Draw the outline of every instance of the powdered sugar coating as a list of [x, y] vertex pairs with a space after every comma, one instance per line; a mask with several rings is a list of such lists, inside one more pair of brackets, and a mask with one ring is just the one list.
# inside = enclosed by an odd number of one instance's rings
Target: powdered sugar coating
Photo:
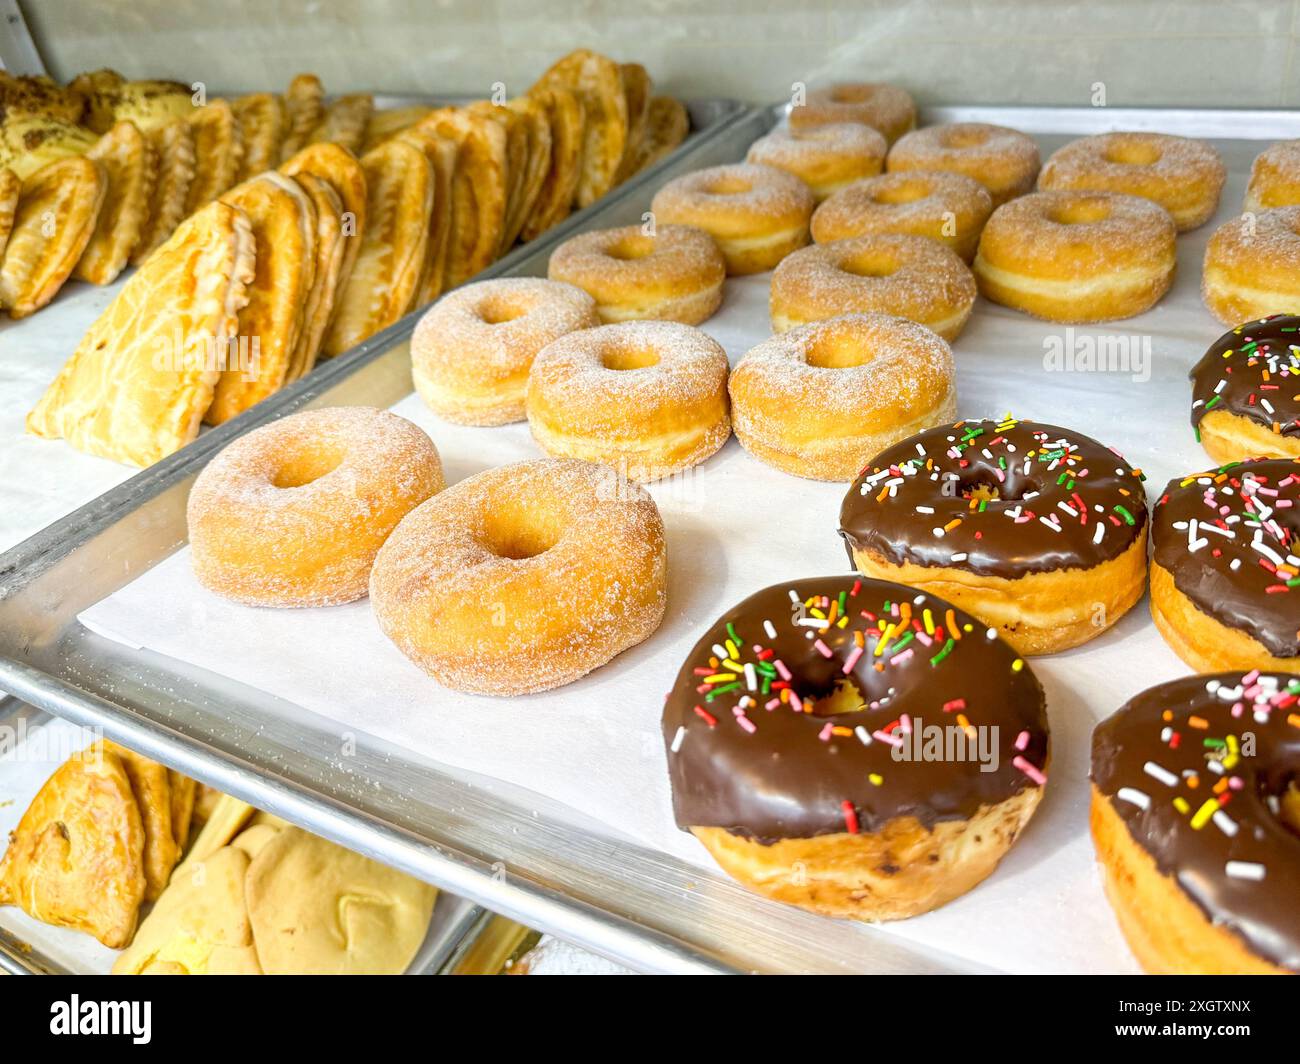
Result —
[[813, 195], [804, 182], [782, 170], [769, 166], [742, 163], [711, 167], [680, 176], [662, 187], [652, 200], [652, 210], [659, 222], [695, 225], [711, 233], [730, 235], [756, 235], [806, 224], [813, 210]]
[[609, 463], [633, 480], [652, 481], [701, 462], [720, 448], [731, 433], [727, 396], [728, 359], [722, 346], [698, 329], [672, 322], [646, 321], [603, 326], [564, 337], [545, 348], [536, 359], [529, 379], [527, 404], [530, 427], [539, 444], [550, 453]]
[[912, 97], [903, 88], [883, 83], [841, 82], [809, 91], [803, 103], [792, 107], [789, 119], [792, 128], [801, 130], [829, 124], [854, 123], [865, 125], [877, 130], [891, 143], [915, 126], [916, 110]]
[[524, 419], [523, 393], [529, 368], [538, 351], [560, 335], [599, 324], [594, 299], [578, 287], [553, 280], [525, 277], [495, 279], [462, 286], [444, 296], [421, 318], [411, 339], [413, 382], [427, 405], [442, 417], [462, 424], [495, 425]]
[[887, 171], [936, 170], [956, 172], [974, 178], [988, 189], [996, 206], [1031, 190], [1040, 167], [1040, 157], [1036, 142], [1029, 136], [1013, 129], [985, 123], [953, 123], [926, 127], [907, 134], [892, 147], [886, 162]]
[[1205, 302], [1220, 321], [1231, 327], [1245, 321], [1279, 312], [1300, 311], [1300, 205], [1249, 212], [1220, 226], [1211, 237], [1205, 255], [1202, 280], [1202, 292]]
[[666, 565], [663, 523], [655, 503], [643, 489], [622, 479], [608, 467], [561, 459], [542, 459], [495, 468], [466, 479], [415, 510], [399, 525], [378, 555], [371, 578], [371, 602], [381, 630], [416, 664], [446, 686], [476, 694], [503, 695], [533, 693], [572, 682], [652, 634], [662, 620], [666, 603]]
[[1039, 188], [1118, 192], [1148, 198], [1169, 210], [1181, 230], [1203, 224], [1215, 211], [1227, 172], [1217, 152], [1205, 142], [1159, 133], [1115, 132], [1081, 138], [1062, 147], [1049, 158], [1038, 180]]
[[877, 312], [900, 316], [935, 329], [950, 338], [959, 332], [976, 300], [976, 285], [970, 271], [956, 254], [943, 245], [926, 237], [894, 234], [880, 234], [807, 247], [785, 258], [773, 274], [770, 296], [773, 322], [779, 332], [788, 327], [845, 314]]
[[967, 262], [973, 257], [982, 230], [992, 212], [994, 203], [988, 191], [971, 177], [941, 171], [905, 171], [868, 178], [838, 192], [817, 208], [812, 220], [811, 233], [817, 244], [877, 233], [900, 233], [931, 237], [948, 245]]
[[881, 172], [888, 147], [884, 137], [872, 127], [855, 123], [834, 123], [801, 130], [779, 128], [755, 141], [747, 151], [746, 162], [773, 166], [791, 173], [809, 185], [818, 201], [824, 200], [835, 191], [854, 181], [874, 176]]
[[405, 418], [367, 406], [301, 411], [238, 438], [215, 457], [197, 478], [188, 500], [187, 513], [193, 565], [198, 580], [211, 591], [251, 606], [326, 606], [352, 601], [365, 595], [370, 567], [379, 548], [402, 516], [445, 486], [437, 449], [425, 433]]
[[1244, 210], [1253, 211], [1300, 204], [1300, 139], [1276, 143], [1257, 156], [1252, 165], [1250, 178], [1244, 204]]

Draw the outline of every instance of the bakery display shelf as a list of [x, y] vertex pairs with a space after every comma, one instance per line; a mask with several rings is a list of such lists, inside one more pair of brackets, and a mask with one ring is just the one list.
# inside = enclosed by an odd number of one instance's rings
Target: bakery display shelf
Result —
[[[410, 872], [491, 910], [595, 951], [631, 968], [647, 971], [858, 971], [912, 973], [980, 970], [972, 963], [873, 929], [855, 928], [761, 899], [724, 876], [623, 838], [571, 810], [504, 782], [455, 771], [366, 735], [351, 736], [343, 756], [338, 726], [298, 706], [188, 664], [102, 638], [78, 623], [77, 615], [175, 552], [185, 543], [185, 502], [194, 475], [234, 435], [303, 407], [348, 404], [389, 406], [410, 393], [408, 340], [416, 319], [413, 315], [172, 457], [78, 510], [0, 557], [0, 686], [60, 717], [103, 728], [110, 737], [328, 838]], [[560, 233], [514, 252], [483, 275], [544, 276], [550, 248], [570, 232], [639, 222], [661, 182], [682, 173], [742, 158], [750, 143], [779, 120], [783, 107], [763, 107], [734, 116], [575, 218]], [[1284, 112], [955, 107], [925, 111], [924, 121], [981, 120], [1064, 136], [1113, 128], [1150, 128], [1193, 136], [1300, 137], [1300, 115]]]

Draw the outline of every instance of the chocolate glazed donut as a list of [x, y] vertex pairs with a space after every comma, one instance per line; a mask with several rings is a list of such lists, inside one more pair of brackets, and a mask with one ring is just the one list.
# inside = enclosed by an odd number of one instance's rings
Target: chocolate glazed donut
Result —
[[[989, 874], [1031, 816], [1040, 796], [1049, 754], [1049, 734], [1042, 686], [1011, 647], [959, 609], [898, 584], [836, 575], [771, 586], [742, 602], [709, 627], [683, 664], [665, 706], [663, 723], [677, 824], [696, 835], [728, 872], [760, 893], [819, 912], [874, 920], [907, 917], [949, 902]], [[917, 747], [935, 738], [932, 726], [986, 745], [984, 762], [958, 757], [931, 759]]]
[[1127, 940], [1145, 969], [1160, 974], [1300, 973], [1300, 676], [1251, 671], [1187, 677], [1146, 690], [1097, 727], [1092, 740], [1092, 832], [1104, 873], [1103, 882]]

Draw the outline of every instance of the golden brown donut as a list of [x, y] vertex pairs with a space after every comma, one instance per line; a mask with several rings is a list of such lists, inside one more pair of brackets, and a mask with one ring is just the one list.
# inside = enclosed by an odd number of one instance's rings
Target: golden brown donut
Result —
[[978, 291], [969, 269], [953, 251], [938, 242], [922, 236], [880, 234], [812, 246], [789, 255], [774, 271], [770, 291], [771, 318], [774, 331], [781, 334], [795, 327], [849, 313], [879, 312], [898, 316], [925, 325], [949, 342], [958, 336], [970, 315]]
[[1257, 156], [1253, 163], [1243, 207], [1244, 211], [1255, 212], [1278, 207], [1300, 205], [1300, 140], [1277, 142]]
[[794, 475], [821, 480], [851, 480], [871, 456], [897, 441], [954, 416], [956, 397], [952, 354], [947, 342], [922, 325], [885, 314], [852, 314], [806, 325], [763, 342], [748, 352], [733, 371], [729, 385], [734, 433], [743, 446], [759, 460]]
[[622, 481], [607, 467], [572, 460], [542, 459], [493, 468], [462, 481], [407, 515], [378, 554], [370, 581], [371, 602], [381, 631], [412, 661], [444, 686], [473, 694], [510, 695], [533, 693], [570, 683], [651, 635], [661, 623], [666, 603], [666, 562], [662, 519], [654, 502], [640, 486]]
[[1059, 191], [1029, 194], [997, 209], [984, 229], [973, 268], [981, 293], [992, 300], [1047, 320], [1063, 322], [1097, 322], [1131, 317], [1150, 308], [1170, 289], [1176, 264], [1176, 228], [1167, 211], [1150, 201], [1121, 194]]
[[193, 569], [200, 583], [211, 591], [249, 606], [302, 607], [337, 605], [365, 597], [374, 556], [398, 522], [416, 506], [442, 490], [444, 483], [439, 453], [426, 434], [408, 420], [368, 406], [305, 410], [249, 432], [223, 449], [200, 473], [188, 497], [187, 517]]
[[1169, 212], [1180, 232], [1195, 229], [1214, 215], [1226, 177], [1224, 164], [1216, 151], [1204, 141], [1157, 133], [1116, 132], [1080, 138], [1058, 149], [1046, 162], [1037, 182], [1040, 190], [1106, 191], [1138, 196], [1154, 201]]
[[571, 334], [549, 345], [537, 356], [528, 382], [527, 411], [531, 432], [541, 448], [553, 455], [604, 463], [634, 481], [653, 481], [702, 462], [724, 445], [730, 434], [727, 388], [728, 360], [722, 347], [700, 330], [674, 322], [648, 321], [610, 325]]
[[905, 171], [864, 180], [833, 195], [815, 211], [810, 229], [817, 244], [879, 233], [899, 233], [930, 237], [947, 245], [968, 264], [974, 259], [981, 232], [993, 210], [992, 197], [982, 185], [964, 175], [939, 171]]
[[1205, 255], [1202, 278], [1202, 294], [1205, 304], [1220, 322], [1231, 327], [1244, 321], [1262, 318], [1275, 313], [1294, 313], [1300, 310], [1300, 205], [1249, 212], [1220, 226], [1211, 237]]
[[883, 136], [875, 129], [857, 123], [837, 123], [800, 130], [785, 128], [777, 129], [754, 142], [747, 151], [746, 162], [769, 165], [786, 171], [801, 179], [811, 188], [818, 203], [853, 182], [881, 174], [888, 146]]
[[691, 225], [703, 229], [715, 239], [725, 259], [729, 275], [742, 275], [771, 270], [784, 256], [809, 242], [809, 223], [814, 205], [813, 193], [801, 180], [777, 168], [746, 163], [713, 167], [678, 177], [662, 187], [653, 198], [652, 210], [657, 223]]
[[1036, 142], [1030, 137], [1016, 130], [984, 123], [956, 123], [926, 127], [909, 133], [892, 146], [886, 161], [888, 172], [935, 170], [960, 173], [979, 181], [991, 194], [995, 208], [1032, 190], [1040, 168], [1040, 158]]
[[635, 225], [578, 234], [559, 246], [549, 258], [548, 277], [580, 287], [595, 299], [598, 317], [605, 323], [644, 319], [670, 320], [694, 326], [710, 318], [721, 304], [727, 264], [710, 234], [693, 226], [658, 225], [652, 233]]
[[463, 286], [442, 297], [420, 320], [411, 339], [412, 376], [416, 390], [429, 408], [448, 421], [469, 425], [500, 425], [525, 419], [524, 398], [529, 370], [536, 354], [550, 342], [567, 333], [599, 324], [595, 301], [587, 293], [572, 285], [538, 278], [499, 278]]
[[866, 125], [880, 132], [891, 144], [915, 126], [916, 110], [911, 95], [899, 87], [882, 83], [860, 83], [844, 82], [808, 91], [804, 102], [791, 108], [789, 120], [792, 130], [804, 130], [830, 124], [851, 123]]

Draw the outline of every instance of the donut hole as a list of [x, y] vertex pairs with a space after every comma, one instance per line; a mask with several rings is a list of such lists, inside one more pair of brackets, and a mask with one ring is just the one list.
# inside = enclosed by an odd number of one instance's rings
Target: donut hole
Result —
[[923, 199], [930, 195], [930, 187], [925, 181], [916, 179], [883, 186], [873, 191], [872, 198], [878, 204], [889, 206], [903, 205]]
[[830, 93], [831, 100], [836, 103], [852, 104], [863, 103], [870, 99], [874, 92], [871, 86], [846, 84], [833, 86]]
[[321, 446], [314, 448], [305, 448], [301, 450], [287, 450], [281, 453], [271, 476], [271, 483], [275, 488], [288, 489], [303, 487], [320, 479], [334, 471], [342, 464], [344, 452], [340, 449]]
[[884, 278], [895, 274], [899, 268], [899, 263], [892, 256], [876, 254], [866, 254], [851, 258], [839, 264], [839, 269], [843, 272], [856, 277], [869, 278]]
[[600, 359], [602, 366], [607, 369], [617, 371], [624, 371], [648, 368], [657, 365], [660, 360], [658, 353], [648, 348], [610, 348], [601, 352]]
[[858, 686], [851, 678], [846, 676], [838, 680], [832, 689], [819, 697], [813, 698], [805, 708], [812, 716], [827, 717], [859, 712], [866, 708], [866, 699]]
[[1049, 219], [1057, 224], [1066, 226], [1095, 224], [1107, 220], [1111, 215], [1111, 204], [1099, 198], [1082, 198], [1065, 201], [1049, 207], [1047, 214]]
[[1103, 157], [1107, 162], [1128, 166], [1149, 166], [1159, 161], [1162, 153], [1156, 145], [1148, 141], [1120, 140], [1109, 143], [1103, 152]]
[[979, 147], [987, 143], [990, 135], [988, 130], [969, 127], [958, 127], [944, 131], [941, 138], [943, 145], [948, 148], [959, 149], [965, 149]]
[[522, 317], [528, 312], [528, 308], [513, 300], [504, 298], [499, 295], [493, 295], [485, 299], [478, 307], [478, 315], [485, 324], [492, 325], [505, 324]]
[[723, 196], [744, 194], [752, 191], [753, 186], [751, 182], [737, 175], [724, 174], [714, 176], [705, 184], [703, 191], [708, 195]]
[[620, 261], [634, 261], [646, 258], [652, 254], [655, 246], [653, 238], [640, 234], [623, 238], [607, 249], [605, 253], [608, 257]]
[[807, 364], [816, 368], [837, 369], [851, 368], [867, 364], [874, 358], [874, 353], [847, 332], [837, 332], [824, 333], [811, 343], [805, 354]]
[[553, 520], [520, 502], [516, 501], [495, 508], [487, 517], [484, 527], [485, 545], [496, 557], [513, 560], [525, 560], [537, 557], [547, 552], [559, 542], [562, 532], [561, 522]]

